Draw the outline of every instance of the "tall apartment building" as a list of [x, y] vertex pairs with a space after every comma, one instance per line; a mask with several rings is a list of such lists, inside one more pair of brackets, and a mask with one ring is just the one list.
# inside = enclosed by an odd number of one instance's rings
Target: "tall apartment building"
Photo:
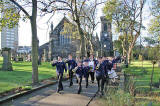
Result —
[[[13, 50], [17, 50], [18, 46], [18, 25], [17, 25], [12, 28], [10, 28], [6, 27], [2, 28], [1, 35], [1, 49], [7, 47], [7, 48], [11, 48]], [[6, 7], [7, 8], [13, 7], [15, 5], [11, 4], [7, 4]], [[2, 16], [3, 18], [3, 14], [2, 12]]]
[[1, 36], [1, 48], [6, 48], [4, 47], [10, 48], [14, 50], [16, 50], [18, 47], [18, 26], [16, 25], [15, 27], [10, 29], [6, 27], [2, 29]]

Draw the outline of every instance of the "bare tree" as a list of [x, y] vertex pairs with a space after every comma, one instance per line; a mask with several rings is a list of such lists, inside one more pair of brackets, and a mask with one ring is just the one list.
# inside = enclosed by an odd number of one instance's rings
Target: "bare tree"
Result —
[[[81, 22], [81, 18], [84, 17], [84, 12], [83, 10], [87, 5], [88, 4], [93, 0], [82, 0], [84, 1], [80, 0], [52, 0], [54, 1], [47, 2], [43, 2], [44, 5], [43, 6], [42, 11], [46, 12], [51, 13], [55, 11], [64, 11], [69, 13], [73, 20], [77, 25], [78, 32], [80, 36], [80, 43], [81, 41], [80, 45], [81, 57], [85, 56], [85, 36], [82, 26]], [[95, 5], [97, 5], [105, 2], [100, 2], [102, 3], [98, 3], [94, 5], [94, 7], [89, 9], [94, 9]]]
[[89, 46], [90, 44], [90, 54], [93, 54], [94, 50], [94, 41], [93, 36], [97, 26], [99, 22], [98, 21], [97, 19], [96, 21], [97, 17], [96, 11], [97, 9], [97, 5], [98, 1], [97, 0], [93, 0], [93, 2], [92, 2], [86, 6], [82, 9], [82, 14], [81, 21], [82, 27], [85, 32], [85, 38], [88, 43]]

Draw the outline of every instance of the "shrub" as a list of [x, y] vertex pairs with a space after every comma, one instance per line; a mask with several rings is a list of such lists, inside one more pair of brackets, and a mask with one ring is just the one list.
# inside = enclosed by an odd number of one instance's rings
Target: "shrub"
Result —
[[134, 99], [130, 94], [125, 92], [121, 90], [117, 90], [116, 92], [112, 91], [114, 89], [107, 91], [109, 92], [108, 95], [106, 95], [104, 99], [105, 99], [105, 106], [132, 106], [134, 103]]

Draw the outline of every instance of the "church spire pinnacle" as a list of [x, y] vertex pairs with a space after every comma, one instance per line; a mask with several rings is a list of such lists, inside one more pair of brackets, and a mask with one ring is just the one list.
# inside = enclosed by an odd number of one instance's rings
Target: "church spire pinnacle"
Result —
[[51, 32], [53, 32], [53, 22], [51, 22]]

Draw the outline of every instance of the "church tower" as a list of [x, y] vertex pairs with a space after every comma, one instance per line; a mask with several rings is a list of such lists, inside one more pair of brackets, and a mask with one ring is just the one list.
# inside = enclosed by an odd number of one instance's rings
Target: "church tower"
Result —
[[113, 56], [113, 49], [112, 34], [112, 27], [111, 22], [110, 22], [103, 16], [99, 19], [101, 19], [101, 31], [100, 35], [101, 45], [101, 56]]

